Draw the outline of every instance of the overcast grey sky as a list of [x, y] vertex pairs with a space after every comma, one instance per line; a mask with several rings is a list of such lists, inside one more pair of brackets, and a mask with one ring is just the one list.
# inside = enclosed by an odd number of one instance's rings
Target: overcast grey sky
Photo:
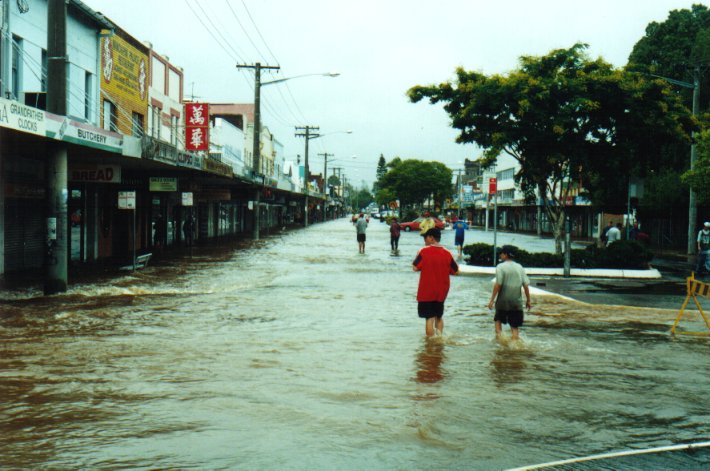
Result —
[[[92, 9], [99, 10], [139, 40], [150, 41], [158, 53], [169, 56], [172, 63], [185, 69], [185, 96], [213, 102], [253, 102], [253, 73], [236, 69], [236, 63], [281, 65], [279, 74], [263, 72], [263, 80], [332, 71], [341, 73], [340, 78], [306, 77], [262, 88], [263, 122], [284, 146], [285, 156], [292, 161], [305, 150], [303, 139], [294, 137], [294, 126], [319, 125], [321, 134], [334, 133], [311, 141], [310, 165], [314, 172], [322, 168], [323, 158], [315, 154], [326, 152], [336, 155], [329, 167], [342, 165], [351, 180], [372, 182], [380, 153], [389, 161], [395, 156], [441, 161], [453, 169], [460, 168], [465, 158], [476, 158], [481, 154], [475, 146], [455, 144], [456, 134], [441, 106], [408, 103], [405, 93], [412, 85], [438, 83], [451, 79], [457, 66], [489, 74], [508, 72], [516, 68], [521, 55], [542, 55], [556, 48], [568, 48], [576, 42], [588, 42], [590, 57], [601, 57], [617, 66], [624, 66], [634, 44], [642, 37], [649, 22], [665, 20], [672, 9], [689, 9], [698, 0], [485, 0], [345, 0], [84, 0]], [[353, 134], [339, 133], [351, 129]]]

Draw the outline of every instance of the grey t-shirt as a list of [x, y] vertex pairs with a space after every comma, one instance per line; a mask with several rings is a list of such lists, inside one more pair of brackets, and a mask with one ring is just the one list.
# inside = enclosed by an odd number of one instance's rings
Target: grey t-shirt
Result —
[[365, 234], [368, 224], [366, 219], [364, 218], [359, 218], [356, 223], [356, 230], [357, 234]]
[[529, 285], [529, 280], [524, 269], [519, 263], [510, 260], [498, 264], [496, 268], [496, 283], [501, 285], [501, 289], [497, 297], [495, 305], [497, 310], [522, 310], [523, 306], [522, 289], [523, 285]]

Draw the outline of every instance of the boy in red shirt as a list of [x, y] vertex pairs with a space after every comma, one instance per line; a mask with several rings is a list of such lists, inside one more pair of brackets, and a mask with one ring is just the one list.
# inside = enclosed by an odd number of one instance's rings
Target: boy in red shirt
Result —
[[417, 295], [419, 317], [426, 319], [425, 330], [426, 336], [432, 336], [436, 332], [442, 335], [444, 326], [443, 317], [444, 302], [448, 294], [450, 282], [449, 276], [459, 274], [459, 268], [450, 252], [444, 247], [440, 245], [441, 233], [439, 229], [433, 228], [426, 231], [424, 235], [425, 245], [418, 253], [413, 263], [413, 271], [420, 271], [420, 276]]

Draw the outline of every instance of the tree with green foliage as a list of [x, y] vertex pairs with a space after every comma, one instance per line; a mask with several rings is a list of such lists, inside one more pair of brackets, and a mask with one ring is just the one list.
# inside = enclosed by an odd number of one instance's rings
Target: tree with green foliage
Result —
[[[605, 189], [633, 174], [638, 174], [655, 160], [659, 143], [687, 138], [693, 122], [687, 110], [665, 82], [619, 70], [601, 59], [591, 60], [586, 55], [587, 44], [576, 44], [570, 48], [554, 50], [542, 57], [523, 56], [520, 60], [520, 68], [507, 75], [486, 75], [457, 68], [456, 81], [438, 85], [413, 87], [407, 92], [411, 102], [417, 102], [427, 97], [432, 104], [441, 102], [452, 119], [453, 127], [461, 131], [456, 142], [477, 144], [484, 149], [484, 164], [491, 166], [502, 152], [518, 160], [520, 168], [515, 178], [528, 199], [540, 198], [553, 227], [557, 253], [561, 252], [567, 202], [581, 184], [593, 199], [601, 197]], [[617, 191], [615, 197], [626, 197]]]
[[371, 192], [364, 186], [358, 189], [347, 183], [345, 186], [346, 204], [355, 212], [359, 212], [362, 208], [366, 207], [375, 200]]
[[376, 180], [373, 185], [373, 192], [376, 194], [381, 187], [381, 180], [384, 175], [387, 171], [386, 161], [382, 153], [379, 158], [376, 173]]
[[[707, 6], [696, 4], [689, 9], [673, 10], [663, 23], [653, 22], [647, 26], [644, 37], [636, 43], [629, 57], [628, 69], [684, 82], [688, 84], [693, 83], [697, 75], [700, 93], [700, 101], [699, 118], [703, 126], [707, 126], [708, 116], [704, 115], [710, 96], [710, 76], [707, 72], [707, 67], [710, 63], [710, 11]], [[678, 191], [686, 184], [693, 188], [700, 204], [710, 204], [708, 188], [710, 169], [710, 155], [708, 155], [708, 133], [703, 133], [696, 137], [698, 144], [698, 155], [694, 170], [689, 171], [689, 146], [681, 144], [667, 146], [663, 150], [663, 159], [666, 167], [654, 174], [655, 181], [650, 182], [656, 189], [663, 192], [668, 197], [664, 197], [656, 191], [646, 191], [642, 204], [653, 209], [657, 215], [659, 211], [669, 214], [680, 206], [688, 206], [688, 191]], [[676, 86], [675, 91], [682, 95], [685, 103], [690, 107], [693, 93], [692, 88]]]
[[[699, 62], [706, 64], [710, 61], [710, 11], [706, 6], [697, 4], [692, 6], [690, 10], [684, 9], [671, 11], [663, 23], [652, 22], [646, 27], [645, 34], [634, 46], [628, 60], [628, 70], [658, 75], [681, 81], [692, 82], [692, 67]], [[710, 96], [710, 77], [706, 74], [701, 85], [703, 96], [702, 103], [707, 103]], [[692, 91], [679, 89], [686, 97], [689, 104]]]
[[397, 196], [393, 190], [389, 188], [381, 188], [375, 195], [375, 200], [380, 207], [384, 206], [388, 206], [390, 202], [397, 200]]
[[440, 162], [429, 162], [413, 159], [402, 160], [398, 158], [395, 165], [381, 178], [381, 189], [389, 191], [388, 196], [398, 198], [402, 208], [412, 205], [420, 205], [432, 197], [437, 205], [441, 205], [445, 199], [452, 194], [452, 171]]
[[339, 177], [336, 175], [331, 175], [328, 179], [327, 181], [328, 185], [333, 187], [337, 187], [341, 185], [341, 181]]

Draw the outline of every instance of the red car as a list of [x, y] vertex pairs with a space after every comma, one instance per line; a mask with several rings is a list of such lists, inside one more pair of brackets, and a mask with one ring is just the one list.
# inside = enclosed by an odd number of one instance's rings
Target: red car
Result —
[[[400, 223], [401, 229], [408, 232], [413, 230], [420, 231], [420, 224], [425, 218], [421, 217], [410, 222], [406, 222]], [[433, 218], [435, 222], [435, 228], [442, 230], [445, 228], [445, 224], [437, 218]]]

